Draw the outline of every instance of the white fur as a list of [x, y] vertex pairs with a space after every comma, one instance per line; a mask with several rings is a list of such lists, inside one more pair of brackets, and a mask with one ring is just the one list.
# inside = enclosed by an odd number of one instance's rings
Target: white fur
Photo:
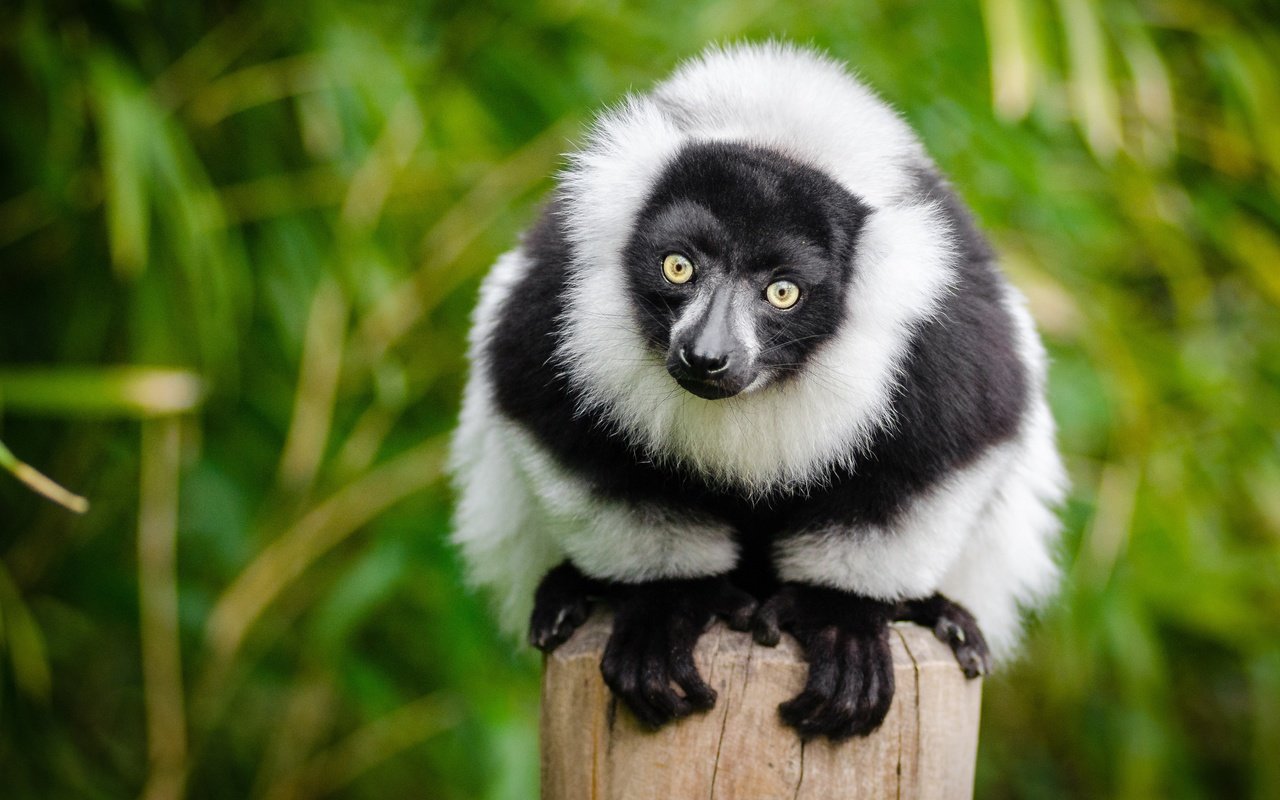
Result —
[[521, 636], [528, 619], [536, 586], [542, 575], [565, 557], [563, 552], [536, 522], [538, 515], [536, 501], [525, 477], [519, 471], [501, 418], [493, 403], [494, 390], [488, 378], [484, 346], [492, 335], [503, 302], [528, 269], [528, 260], [516, 250], [500, 258], [484, 281], [469, 336], [469, 357], [472, 367], [464, 393], [460, 421], [452, 441], [450, 469], [458, 498], [455, 509], [453, 540], [461, 550], [472, 585], [492, 590], [501, 624], [510, 635]]
[[909, 341], [912, 327], [929, 316], [953, 279], [948, 231], [932, 204], [883, 208], [870, 217], [860, 239], [858, 272], [845, 300], [847, 317], [837, 337], [815, 352], [798, 378], [724, 400], [706, 400], [686, 392], [676, 392], [661, 356], [652, 352], [636, 329], [616, 254], [579, 251], [574, 260], [574, 287], [564, 319], [566, 331], [558, 351], [559, 360], [592, 408], [599, 410], [637, 445], [657, 458], [684, 463], [712, 480], [754, 495], [779, 487], [802, 486], [823, 478], [831, 467], [854, 458], [874, 432], [887, 421], [896, 372]]
[[[878, 427], [892, 423], [890, 399], [912, 330], [932, 315], [953, 281], [951, 234], [935, 205], [912, 198], [912, 170], [930, 164], [913, 134], [891, 109], [834, 63], [813, 53], [778, 44], [715, 50], [683, 66], [649, 95], [632, 97], [603, 115], [562, 178], [564, 222], [572, 248], [570, 286], [556, 360], [585, 401], [652, 458], [686, 465], [708, 480], [751, 495], [821, 483], [836, 464], [852, 465]], [[638, 331], [625, 289], [619, 250], [658, 174], [683, 145], [716, 139], [769, 147], [829, 174], [870, 206], [841, 331], [814, 354], [799, 377], [782, 385], [755, 384], [736, 398], [710, 402], [678, 389]], [[493, 330], [501, 300], [529, 266], [516, 252], [501, 258], [484, 285], [471, 336], [472, 371], [453, 451], [459, 502], [456, 536], [476, 582], [498, 590], [504, 624], [517, 632], [525, 623], [534, 585], [547, 568], [568, 554], [587, 574], [624, 580], [723, 573], [738, 554], [730, 530], [717, 523], [675, 519], [595, 499], [584, 482], [563, 470], [518, 426], [499, 418], [484, 373], [482, 346]], [[940, 589], [972, 608], [993, 644], [1006, 649], [1017, 639], [1018, 606], [1043, 597], [1056, 580], [1050, 548], [1058, 527], [1050, 508], [1061, 499], [1065, 483], [1042, 393], [1044, 357], [1019, 296], [1010, 289], [1009, 304], [1018, 324], [1020, 354], [1033, 371], [1033, 403], [1018, 436], [920, 498], [891, 531], [861, 531], [855, 536], [809, 532], [778, 547], [779, 564], [787, 575], [885, 597], [919, 596]]]
[[518, 250], [501, 257], [484, 281], [469, 336], [469, 358], [473, 366], [464, 393], [461, 418], [452, 443], [451, 466], [457, 497], [453, 539], [462, 551], [470, 582], [493, 593], [502, 627], [512, 636], [520, 636], [529, 617], [533, 595], [541, 576], [566, 557], [592, 576], [630, 582], [725, 573], [736, 563], [738, 550], [728, 526], [711, 521], [672, 517], [604, 503], [592, 496], [588, 484], [559, 467], [526, 432], [501, 416], [493, 404], [494, 388], [489, 381], [484, 347], [497, 325], [500, 307], [529, 268], [529, 260]]
[[597, 500], [587, 482], [560, 468], [529, 435], [508, 423], [508, 440], [513, 444], [516, 460], [538, 500], [539, 526], [584, 573], [600, 578], [628, 582], [724, 574], [734, 567], [739, 553], [730, 527], [714, 520], [702, 520]]
[[689, 301], [685, 309], [672, 324], [669, 334], [670, 340], [676, 340], [692, 325], [702, 318], [709, 308], [713, 293], [709, 291], [698, 291]]
[[1067, 480], [1055, 443], [1054, 427], [1044, 396], [1046, 359], [1020, 292], [1006, 286], [1005, 305], [1014, 320], [1017, 350], [1028, 371], [1031, 402], [1014, 440], [986, 451], [976, 462], [919, 497], [890, 529], [868, 527], [852, 530], [806, 532], [779, 542], [774, 559], [782, 578], [809, 582], [891, 600], [921, 597], [939, 591], [968, 608], [976, 616], [997, 660], [1011, 655], [1019, 639], [1021, 609], [1037, 605], [1057, 586], [1058, 572], [1052, 553], [1060, 525], [1052, 509], [1063, 501]]
[[1056, 589], [1059, 578], [1055, 549], [1061, 525], [1053, 510], [1064, 501], [1069, 482], [1055, 443], [1055, 428], [1045, 396], [1047, 359], [1022, 294], [1009, 285], [1005, 287], [1005, 305], [1014, 320], [1017, 348], [1030, 377], [1030, 403], [1022, 421], [1011, 468], [976, 525], [962, 551], [938, 586], [939, 591], [965, 605], [977, 618], [997, 659], [1011, 656], [1021, 632], [1020, 611], [1038, 606]]
[[775, 564], [782, 579], [828, 586], [886, 600], [916, 598], [932, 594], [967, 540], [1000, 483], [1006, 480], [1011, 460], [1010, 447], [992, 447], [976, 463], [946, 479], [917, 498], [888, 527], [869, 525], [805, 532], [781, 540], [775, 548]]

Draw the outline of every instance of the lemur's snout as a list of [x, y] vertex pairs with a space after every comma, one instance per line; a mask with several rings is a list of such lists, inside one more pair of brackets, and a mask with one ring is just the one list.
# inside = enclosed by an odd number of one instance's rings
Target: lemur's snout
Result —
[[727, 352], [707, 352], [690, 345], [676, 345], [668, 359], [667, 370], [682, 388], [704, 399], [723, 399], [737, 394], [750, 382], [744, 379], [744, 371], [738, 367], [742, 360]]
[[740, 342], [726, 329], [716, 330], [714, 325], [704, 325], [701, 329], [672, 343], [667, 360], [667, 369], [683, 389], [705, 399], [722, 399], [737, 395], [755, 378], [749, 355]]
[[734, 320], [735, 286], [721, 285], [708, 290], [711, 295], [705, 306], [683, 325], [679, 325], [669, 350], [667, 362], [668, 371], [685, 390], [705, 399], [723, 399], [740, 393], [754, 378], [750, 354], [744, 343], [741, 330], [742, 323]]
[[719, 375], [727, 371], [731, 363], [732, 358], [730, 354], [726, 352], [705, 351], [700, 349], [691, 349], [685, 346], [681, 346], [678, 355], [682, 363], [692, 371], [700, 374], [704, 377], [709, 378]]

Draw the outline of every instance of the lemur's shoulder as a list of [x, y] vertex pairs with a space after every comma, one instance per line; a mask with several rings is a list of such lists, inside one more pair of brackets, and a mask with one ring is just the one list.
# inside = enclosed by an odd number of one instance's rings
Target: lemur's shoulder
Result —
[[825, 501], [812, 504], [813, 526], [821, 526], [825, 516], [877, 525], [889, 524], [911, 499], [970, 465], [990, 449], [1017, 436], [1031, 398], [1028, 368], [1019, 351], [1017, 327], [1007, 301], [1005, 279], [996, 266], [994, 253], [958, 194], [933, 167], [916, 171], [913, 202], [938, 204], [939, 222], [949, 228], [954, 279], [933, 312], [915, 326], [898, 370], [890, 418], [872, 437], [866, 452], [850, 466], [839, 466], [829, 483], [813, 495]]
[[[519, 280], [497, 311], [498, 318], [487, 344], [484, 362], [500, 414], [519, 426], [563, 468], [587, 482], [599, 497], [642, 505], [663, 505], [695, 512], [715, 513], [733, 502], [731, 496], [708, 485], [677, 465], [660, 463], [637, 449], [599, 408], [587, 406], [559, 363], [557, 352], [566, 291], [571, 291], [569, 270], [564, 269], [570, 254], [562, 217], [563, 207], [552, 199], [522, 238], [518, 254], [527, 262]], [[599, 325], [628, 325], [632, 321], [600, 319]]]

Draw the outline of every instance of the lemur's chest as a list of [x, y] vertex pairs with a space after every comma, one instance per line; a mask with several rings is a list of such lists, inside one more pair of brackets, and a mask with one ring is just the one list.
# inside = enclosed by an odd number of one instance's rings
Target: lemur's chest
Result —
[[602, 459], [611, 451], [612, 464], [584, 472], [598, 498], [634, 506], [668, 511], [674, 515], [710, 517], [729, 526], [741, 542], [772, 541], [782, 535], [812, 526], [836, 522], [847, 524], [885, 522], [885, 512], [881, 506], [890, 477], [875, 461], [868, 461], [861, 470], [834, 469], [808, 485], [773, 489], [763, 494], [701, 474], [679, 464], [646, 457], [615, 437], [606, 435], [592, 452]]

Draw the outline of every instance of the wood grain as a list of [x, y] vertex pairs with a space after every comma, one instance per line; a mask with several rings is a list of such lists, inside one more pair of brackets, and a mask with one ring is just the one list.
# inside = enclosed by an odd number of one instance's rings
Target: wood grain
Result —
[[960, 800], [972, 797], [981, 689], [980, 680], [966, 681], [948, 648], [922, 628], [905, 624], [893, 628], [896, 694], [885, 723], [870, 736], [832, 745], [826, 738], [804, 742], [778, 719], [777, 705], [801, 691], [807, 669], [796, 644], [789, 636], [775, 649], [755, 645], [748, 636], [717, 623], [702, 638], [694, 654], [701, 673], [720, 695], [715, 708], [652, 732], [644, 727], [610, 693], [600, 677], [599, 662], [611, 628], [608, 616], [599, 613], [545, 661], [542, 715], [542, 796], [544, 800], [676, 800], [691, 798], [722, 800], [873, 798]]

